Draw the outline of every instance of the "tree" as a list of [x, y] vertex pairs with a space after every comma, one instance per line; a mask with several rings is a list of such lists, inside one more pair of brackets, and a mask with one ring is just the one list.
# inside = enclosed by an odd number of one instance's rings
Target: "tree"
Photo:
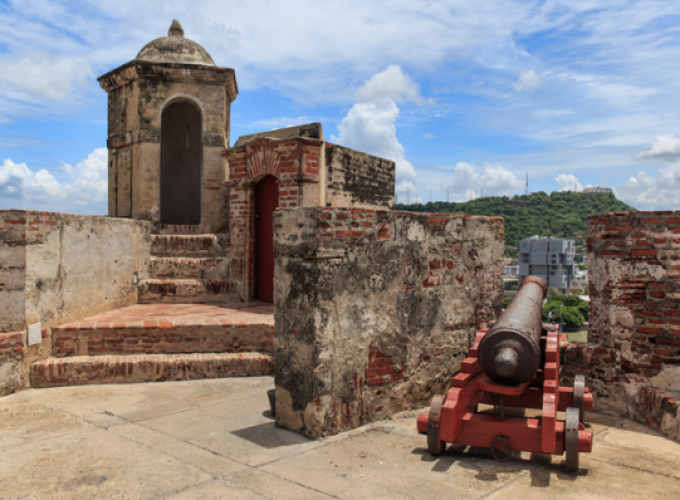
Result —
[[551, 297], [543, 308], [543, 320], [546, 321], [558, 322], [561, 314], [562, 322], [564, 326], [577, 328], [581, 326], [588, 317], [588, 313], [589, 307], [588, 303], [577, 296], [573, 295], [564, 295], [556, 294]]

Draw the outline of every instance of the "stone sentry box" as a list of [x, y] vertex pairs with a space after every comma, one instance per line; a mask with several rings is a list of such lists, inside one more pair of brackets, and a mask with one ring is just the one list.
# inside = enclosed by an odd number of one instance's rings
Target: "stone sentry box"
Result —
[[313, 437], [327, 436], [388, 416], [394, 412], [427, 405], [433, 394], [442, 393], [466, 356], [476, 331], [495, 319], [501, 308], [504, 229], [502, 218], [322, 207], [311, 207], [276, 211], [274, 220], [276, 260], [275, 293], [276, 418], [279, 425]]
[[230, 107], [238, 93], [234, 69], [217, 66], [204, 48], [186, 37], [178, 21], [174, 21], [167, 36], [148, 43], [133, 60], [99, 77], [100, 86], [108, 93], [109, 216], [128, 217], [166, 224], [200, 225], [203, 232], [214, 233], [222, 231], [228, 224], [226, 201], [228, 194], [224, 179], [226, 175], [222, 154], [229, 145]]

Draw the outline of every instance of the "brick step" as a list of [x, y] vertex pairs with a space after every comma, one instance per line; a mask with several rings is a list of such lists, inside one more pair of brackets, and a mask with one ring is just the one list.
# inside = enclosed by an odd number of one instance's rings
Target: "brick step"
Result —
[[229, 259], [225, 257], [208, 257], [204, 258], [182, 257], [151, 257], [150, 260], [149, 272], [152, 279], [175, 279], [173, 278], [188, 279], [223, 280], [228, 276], [229, 270]]
[[175, 235], [155, 234], [151, 236], [151, 254], [155, 256], [190, 257], [220, 257], [226, 255], [226, 235], [221, 234]]
[[143, 304], [188, 304], [211, 303], [223, 303], [236, 302], [240, 299], [232, 281], [228, 280], [184, 279], [149, 279], [140, 281], [138, 288], [138, 303]]
[[65, 358], [51, 358], [33, 363], [30, 368], [31, 384], [36, 388], [109, 383], [130, 383], [186, 380], [206, 378], [221, 378], [269, 375], [273, 373], [273, 360], [270, 355], [253, 352], [247, 353], [177, 354], [155, 354], [120, 356], [115, 355], [103, 356], [80, 356]]
[[173, 322], [172, 318], [134, 321], [89, 322], [86, 320], [54, 328], [52, 332], [52, 355], [57, 358], [72, 356], [91, 356], [121, 354], [168, 354], [257, 352], [272, 353], [274, 349], [274, 323], [239, 321], [236, 316], [212, 319], [208, 318], [184, 322]]
[[160, 234], [167, 235], [192, 235], [201, 234], [201, 225], [189, 225], [167, 224], [162, 224], [160, 228]]

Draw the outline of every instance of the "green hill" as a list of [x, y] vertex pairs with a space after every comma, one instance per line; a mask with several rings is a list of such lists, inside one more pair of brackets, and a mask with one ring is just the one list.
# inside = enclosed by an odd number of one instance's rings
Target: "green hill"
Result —
[[637, 210], [620, 201], [612, 193], [588, 193], [554, 192], [549, 195], [540, 191], [526, 195], [517, 195], [513, 197], [487, 197], [461, 203], [447, 202], [430, 202], [426, 204], [396, 204], [394, 209], [412, 211], [458, 213], [473, 215], [498, 216], [505, 218], [506, 257], [516, 257], [519, 240], [535, 235], [550, 236], [575, 240], [577, 248], [584, 243], [586, 231], [586, 217], [591, 214], [615, 211], [634, 211]]

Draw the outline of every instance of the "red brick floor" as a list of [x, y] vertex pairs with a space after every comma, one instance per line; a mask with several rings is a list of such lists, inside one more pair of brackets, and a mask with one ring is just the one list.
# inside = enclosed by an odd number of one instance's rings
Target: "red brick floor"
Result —
[[76, 322], [61, 325], [60, 329], [89, 329], [142, 327], [147, 328], [170, 328], [191, 325], [212, 325], [235, 326], [262, 325], [274, 326], [274, 309], [271, 303], [256, 302], [244, 304], [210, 305], [204, 304], [161, 304], [135, 305], [86, 318]]

